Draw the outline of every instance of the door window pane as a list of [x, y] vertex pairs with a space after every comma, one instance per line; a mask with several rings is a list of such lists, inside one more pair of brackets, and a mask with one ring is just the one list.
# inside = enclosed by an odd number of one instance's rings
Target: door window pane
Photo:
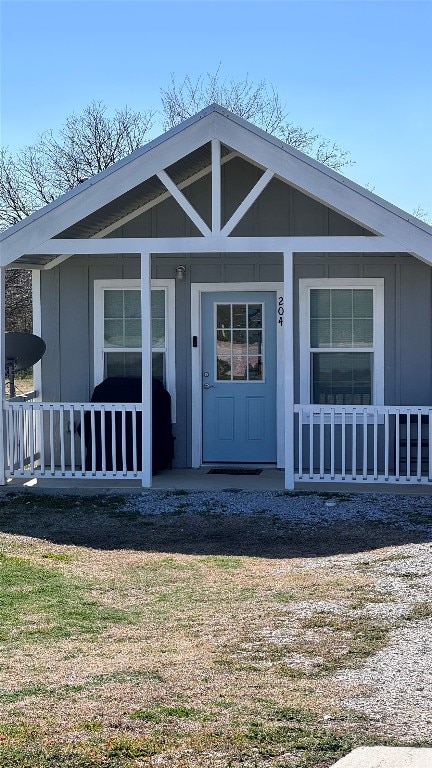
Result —
[[248, 380], [248, 372], [247, 368], [248, 364], [248, 360], [247, 356], [233, 355], [233, 380]]
[[231, 328], [231, 304], [217, 304], [217, 327], [222, 329], [225, 328]]
[[231, 372], [231, 357], [217, 357], [217, 380], [221, 381], [228, 380], [230, 381], [232, 379]]
[[263, 381], [264, 377], [263, 368], [263, 304], [259, 303], [216, 304], [215, 348], [216, 352], [216, 377], [218, 381]]
[[262, 328], [262, 318], [263, 304], [248, 304], [248, 328]]
[[237, 304], [232, 306], [233, 322], [233, 328], [246, 328], [246, 306]]

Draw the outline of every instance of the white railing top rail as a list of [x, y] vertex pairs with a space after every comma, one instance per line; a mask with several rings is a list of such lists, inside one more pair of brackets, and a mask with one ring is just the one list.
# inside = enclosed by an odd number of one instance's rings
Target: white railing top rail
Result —
[[408, 414], [415, 415], [424, 415], [428, 416], [432, 414], [432, 405], [423, 406], [411, 405], [407, 406], [403, 405], [333, 405], [311, 404], [294, 404], [294, 413], [307, 413], [318, 414], [322, 413], [329, 414], [333, 413], [338, 414], [346, 413], [347, 414], [360, 414], [374, 415], [375, 413], [379, 415], [404, 415]]
[[56, 410], [68, 409], [79, 410], [83, 409], [89, 411], [102, 411], [107, 409], [111, 410], [126, 411], [130, 410], [143, 411], [143, 403], [98, 403], [62, 402], [42, 402], [14, 401], [8, 400], [3, 403], [4, 409], [49, 410], [51, 409]]

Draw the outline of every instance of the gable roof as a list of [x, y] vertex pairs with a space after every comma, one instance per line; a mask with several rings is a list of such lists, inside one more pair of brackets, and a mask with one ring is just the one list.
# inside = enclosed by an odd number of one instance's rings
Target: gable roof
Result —
[[[205, 109], [64, 195], [7, 230], [0, 235], [1, 259], [3, 266], [17, 261], [49, 239], [57, 237], [91, 237], [119, 219], [166, 193], [166, 189], [155, 174], [168, 168], [174, 181], [180, 183], [209, 167], [211, 163], [210, 143], [212, 139], [219, 139], [226, 153], [232, 150], [259, 166], [270, 169], [279, 178], [302, 192], [379, 235], [384, 235], [400, 245], [401, 252], [408, 252], [432, 264], [432, 229], [428, 225], [322, 164], [216, 104]], [[42, 261], [43, 256], [34, 259], [35, 266]]]

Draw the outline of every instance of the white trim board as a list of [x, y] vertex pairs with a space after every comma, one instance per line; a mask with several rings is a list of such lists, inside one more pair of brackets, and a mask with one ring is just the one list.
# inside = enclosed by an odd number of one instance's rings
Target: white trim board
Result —
[[[247, 292], [275, 292], [279, 298], [284, 296], [283, 283], [279, 282], [260, 282], [218, 283], [191, 283], [191, 337], [198, 336], [198, 347], [191, 347], [192, 360], [191, 365], [191, 397], [193, 405], [192, 410], [192, 468], [199, 468], [202, 464], [202, 388], [201, 299], [202, 293]], [[285, 463], [284, 420], [284, 335], [283, 326], [277, 324], [276, 341], [277, 356], [276, 383], [277, 439], [277, 468], [283, 468]]]
[[[59, 239], [49, 240], [33, 248], [27, 253], [35, 255], [56, 255], [61, 254], [78, 255], [139, 254], [145, 249], [152, 254], [161, 253], [199, 253], [280, 252], [289, 251], [296, 253], [402, 253], [407, 251], [400, 244], [386, 237], [364, 236], [328, 236], [258, 237], [252, 236], [240, 237], [213, 236], [201, 237], [123, 238], [91, 239]], [[423, 259], [432, 264], [432, 252], [429, 260]]]

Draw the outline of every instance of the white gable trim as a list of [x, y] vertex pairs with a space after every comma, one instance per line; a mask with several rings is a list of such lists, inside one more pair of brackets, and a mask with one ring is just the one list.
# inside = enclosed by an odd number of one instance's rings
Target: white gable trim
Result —
[[410, 253], [428, 262], [432, 262], [432, 228], [344, 177], [218, 106], [213, 105], [170, 132], [101, 173], [1, 235], [3, 246], [2, 264], [8, 264], [97, 210], [204, 144], [213, 140], [221, 142], [303, 192], [376, 233], [386, 236], [399, 245], [399, 251]]

